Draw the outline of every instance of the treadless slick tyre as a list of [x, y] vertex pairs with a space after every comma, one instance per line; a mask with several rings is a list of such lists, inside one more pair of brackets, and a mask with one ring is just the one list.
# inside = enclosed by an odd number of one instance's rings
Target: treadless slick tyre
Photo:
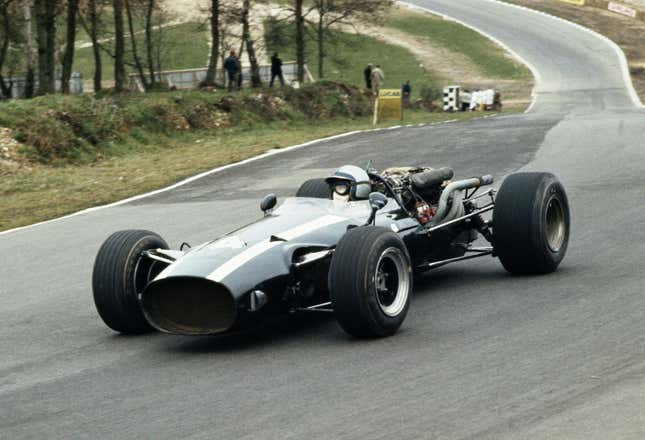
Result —
[[136, 334], [143, 333], [153, 330], [145, 318], [141, 309], [139, 296], [150, 280], [160, 273], [164, 264], [141, 258], [141, 253], [146, 250], [157, 249], [168, 249], [167, 243], [158, 235], [152, 232], [140, 230], [117, 231], [107, 239], [99, 250], [95, 263], [93, 273], [93, 292], [95, 304], [98, 312], [105, 324], [115, 331], [126, 334]]
[[408, 312], [412, 292], [413, 280], [410, 258], [404, 243], [396, 234], [387, 229], [378, 227], [360, 227], [348, 231], [337, 246], [330, 267], [328, 283], [335, 316], [341, 326], [347, 333], [360, 338], [383, 337], [394, 334], [402, 324]]
[[296, 197], [306, 197], [326, 199], [331, 199], [331, 190], [329, 186], [325, 181], [325, 179], [311, 179], [304, 182], [296, 193]]
[[518, 173], [509, 176], [503, 183], [497, 195], [493, 218], [494, 249], [505, 269], [512, 274], [545, 274], [555, 271], [565, 256], [568, 245], [570, 230], [570, 216], [568, 199], [564, 188], [554, 175], [547, 173]]

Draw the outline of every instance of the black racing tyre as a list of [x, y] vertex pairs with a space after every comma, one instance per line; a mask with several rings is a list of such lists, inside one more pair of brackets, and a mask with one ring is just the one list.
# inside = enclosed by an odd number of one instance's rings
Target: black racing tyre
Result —
[[319, 179], [311, 179], [304, 182], [298, 190], [295, 197], [306, 197], [326, 199], [331, 199], [331, 189], [328, 183], [323, 179], [317, 178]]
[[331, 262], [328, 281], [331, 299], [336, 319], [344, 330], [353, 336], [363, 338], [388, 336], [394, 334], [402, 324], [408, 312], [413, 285], [413, 279], [410, 258], [406, 247], [400, 237], [388, 229], [370, 226], [356, 228], [348, 231], [338, 244]]
[[554, 175], [547, 173], [515, 173], [506, 178], [497, 194], [493, 217], [493, 232], [494, 250], [507, 271], [514, 274], [545, 274], [555, 271], [564, 258], [567, 250], [570, 232], [570, 215], [568, 199], [564, 188]]
[[167, 243], [158, 235], [152, 232], [140, 230], [128, 230], [114, 233], [104, 242], [99, 251], [95, 261], [92, 280], [94, 301], [99, 314], [107, 326], [118, 332], [126, 334], [139, 334], [153, 330], [144, 317], [140, 304], [140, 295], [150, 280], [160, 273], [164, 265], [141, 257], [143, 251], [154, 249], [168, 249]]

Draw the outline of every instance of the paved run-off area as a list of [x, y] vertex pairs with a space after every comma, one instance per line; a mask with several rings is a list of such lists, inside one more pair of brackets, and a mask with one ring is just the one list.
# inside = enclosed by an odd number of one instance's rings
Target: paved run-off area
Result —
[[[417, 4], [430, 7], [486, 31], [526, 59], [538, 73], [536, 104], [531, 113], [456, 124], [357, 135], [268, 158], [222, 172], [159, 196], [0, 236], [0, 438], [270, 438], [513, 438], [642, 438], [645, 434], [645, 329], [642, 278], [645, 236], [640, 205], [645, 191], [641, 140], [645, 132], [645, 111], [636, 107], [626, 87], [619, 57], [606, 41], [563, 22], [488, 0], [415, 0]], [[287, 321], [260, 332], [232, 338], [183, 338], [156, 334], [133, 338], [116, 336], [103, 326], [93, 308], [90, 283], [93, 258], [102, 241], [113, 230], [135, 227], [156, 230], [175, 246], [184, 240], [199, 242], [257, 217], [259, 196], [275, 189], [282, 197], [293, 193], [301, 181], [313, 175], [323, 175], [345, 162], [364, 164], [371, 158], [378, 167], [400, 164], [453, 165], [461, 177], [489, 172], [500, 176], [521, 168], [553, 171], [560, 176], [569, 191], [573, 212], [573, 232], [569, 255], [558, 273], [544, 277], [510, 277], [494, 259], [447, 267], [429, 275], [417, 288], [410, 314], [400, 333], [385, 340], [357, 341], [346, 337], [330, 317]]]

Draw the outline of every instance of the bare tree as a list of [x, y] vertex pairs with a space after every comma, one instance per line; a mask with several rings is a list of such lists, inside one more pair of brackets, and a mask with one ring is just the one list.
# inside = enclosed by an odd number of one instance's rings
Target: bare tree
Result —
[[126, 78], [125, 63], [125, 47], [124, 34], [123, 11], [123, 4], [122, 0], [113, 0], [114, 25], [115, 39], [114, 67], [115, 89], [116, 92], [122, 92], [125, 87]]
[[103, 33], [103, 23], [101, 17], [107, 0], [87, 0], [81, 7], [79, 16], [81, 24], [89, 36], [92, 43], [93, 56], [94, 60], [94, 73], [93, 77], [94, 91], [98, 92], [102, 90], [102, 83], [103, 65], [101, 53], [100, 35]]
[[303, 83], [305, 74], [304, 65], [305, 67], [305, 27], [304, 0], [295, 0], [295, 5], [294, 9], [296, 29], [296, 51], [297, 73], [298, 82]]
[[326, 57], [325, 44], [325, 40], [330, 29], [335, 25], [353, 25], [358, 21], [367, 21], [371, 22], [390, 7], [393, 3], [392, 0], [312, 0], [314, 10], [317, 14], [316, 21], [307, 21], [315, 30], [318, 49], [318, 74], [319, 78], [324, 78], [324, 62]]
[[26, 33], [27, 69], [25, 87], [25, 98], [31, 98], [34, 94], [34, 86], [35, 78], [34, 71], [33, 48], [33, 37], [32, 22], [31, 5], [30, 0], [23, 0], [23, 14], [26, 25]]
[[67, 23], [66, 42], [63, 63], [62, 76], [61, 80], [62, 84], [62, 94], [68, 94], [70, 90], [70, 82], [74, 58], [76, 36], [77, 24], [77, 19], [79, 8], [79, 0], [68, 0], [67, 5]]
[[11, 96], [12, 85], [7, 83], [3, 75], [3, 70], [7, 61], [10, 44], [16, 40], [16, 30], [13, 24], [14, 20], [14, 16], [12, 13], [13, 0], [1, 0], [0, 3], [0, 87], [1, 97], [7, 98]]
[[220, 0], [211, 0], [210, 13], [209, 22], [210, 20], [211, 43], [209, 63], [206, 77], [204, 83], [208, 86], [214, 86], [216, 79], [220, 45], [220, 27], [219, 12]]
[[56, 21], [58, 10], [59, 2], [54, 0], [35, 0], [34, 6], [36, 18], [38, 51], [38, 79], [39, 81], [38, 94], [46, 94], [55, 92], [56, 52]]
[[156, 4], [155, 0], [146, 0], [145, 21], [145, 30], [146, 52], [148, 62], [149, 78], [149, 87], [153, 87], [156, 81], [155, 70], [154, 53], [153, 30], [153, 21]]
[[[246, 47], [247, 52], [251, 69], [251, 81], [253, 87], [259, 87], [262, 85], [261, 81], [260, 70], [256, 55], [255, 47], [253, 39], [251, 38], [249, 17], [251, 4], [250, 0], [243, 0], [242, 18], [241, 19], [243, 28], [242, 39], [242, 45]], [[242, 52], [240, 51], [240, 57]]]
[[133, 17], [133, 13], [131, 5], [130, 0], [125, 0], [124, 6], [125, 6], [126, 13], [129, 31], [131, 43], [132, 55], [134, 61], [134, 65], [136, 69], [143, 87], [147, 90], [150, 85], [145, 74], [142, 62], [140, 61], [137, 45], [136, 34], [134, 28]]

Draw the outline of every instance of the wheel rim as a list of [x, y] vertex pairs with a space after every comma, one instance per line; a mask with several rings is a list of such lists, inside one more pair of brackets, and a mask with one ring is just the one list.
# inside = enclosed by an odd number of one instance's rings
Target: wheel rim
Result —
[[383, 313], [388, 316], [395, 317], [403, 311], [407, 303], [409, 293], [410, 281], [410, 274], [406, 257], [400, 249], [392, 247], [384, 251], [379, 259], [375, 276], [375, 283], [378, 303]]
[[546, 237], [549, 248], [554, 252], [558, 252], [562, 247], [564, 243], [566, 235], [566, 228], [564, 210], [560, 201], [557, 197], [552, 197], [547, 204], [546, 219]]

